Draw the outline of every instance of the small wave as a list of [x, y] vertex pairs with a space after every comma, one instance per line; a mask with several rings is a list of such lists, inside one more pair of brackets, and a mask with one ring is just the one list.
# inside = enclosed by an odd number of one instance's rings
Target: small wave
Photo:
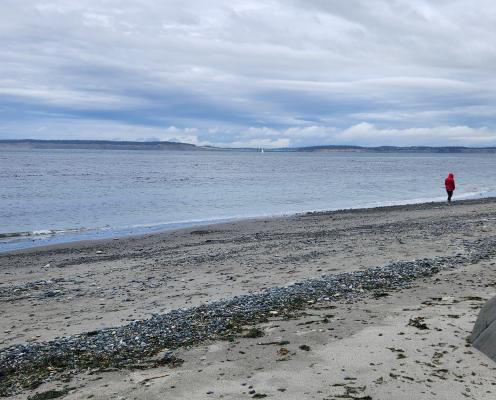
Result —
[[51, 229], [45, 229], [30, 231], [0, 233], [0, 239], [9, 240], [21, 240], [41, 238], [51, 237], [56, 235], [75, 234], [93, 230], [88, 228], [73, 228], [69, 229], [57, 229], [59, 230]]
[[56, 231], [52, 230], [37, 230], [32, 232], [32, 235], [36, 236], [43, 235], [51, 235], [56, 233]]
[[3, 239], [23, 237], [30, 236], [31, 234], [31, 232], [11, 232], [7, 233], [0, 233], [0, 239]]
[[16, 232], [0, 233], [0, 239], [3, 243], [11, 241], [28, 240], [39, 238], [54, 236], [57, 232], [53, 230], [37, 230], [32, 232], [26, 231], [20, 232]]

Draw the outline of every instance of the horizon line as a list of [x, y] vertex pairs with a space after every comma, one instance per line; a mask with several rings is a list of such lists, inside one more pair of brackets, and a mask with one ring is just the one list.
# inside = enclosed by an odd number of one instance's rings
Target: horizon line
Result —
[[0, 139], [0, 144], [30, 143], [77, 144], [100, 144], [143, 145], [154, 145], [165, 144], [191, 146], [197, 148], [207, 148], [229, 150], [243, 149], [252, 150], [258, 150], [263, 149], [267, 151], [284, 150], [331, 148], [369, 149], [389, 148], [400, 149], [453, 149], [496, 150], [496, 146], [458, 146], [454, 145], [444, 146], [422, 145], [407, 145], [403, 146], [391, 145], [376, 145], [372, 146], [368, 145], [342, 144], [321, 144], [304, 146], [288, 147], [266, 147], [262, 146], [252, 147], [229, 147], [210, 145], [201, 145], [185, 142], [162, 140], [153, 141], [123, 140], [87, 139], [41, 139], [24, 138], [20, 139]]

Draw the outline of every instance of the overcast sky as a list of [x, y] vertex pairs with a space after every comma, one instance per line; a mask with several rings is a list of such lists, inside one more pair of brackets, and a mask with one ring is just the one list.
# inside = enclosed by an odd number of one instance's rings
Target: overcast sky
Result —
[[266, 0], [134, 0], [1, 0], [0, 8], [0, 138], [162, 140], [229, 146], [275, 147], [326, 144], [392, 145], [496, 145], [496, 0]]

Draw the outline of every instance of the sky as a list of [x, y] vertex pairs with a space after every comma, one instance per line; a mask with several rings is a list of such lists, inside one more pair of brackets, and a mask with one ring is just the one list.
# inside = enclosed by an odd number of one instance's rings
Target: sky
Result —
[[230, 147], [292, 147], [329, 144], [376, 145], [496, 146], [496, 2], [492, 0], [277, 0], [134, 0], [1, 0], [0, 8], [0, 139], [34, 138], [39, 139], [165, 140]]

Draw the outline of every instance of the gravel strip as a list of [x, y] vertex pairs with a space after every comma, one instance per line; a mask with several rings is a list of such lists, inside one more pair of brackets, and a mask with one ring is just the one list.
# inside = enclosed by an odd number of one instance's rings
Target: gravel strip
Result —
[[0, 301], [16, 301], [28, 298], [32, 298], [41, 299], [49, 297], [56, 297], [60, 296], [66, 292], [64, 289], [64, 285], [67, 281], [63, 278], [56, 278], [58, 279], [38, 280], [18, 285], [6, 286], [0, 286]]
[[491, 237], [472, 243], [466, 243], [468, 254], [410, 261], [402, 261], [365, 270], [333, 275], [324, 275], [319, 278], [306, 280], [286, 287], [274, 287], [255, 294], [244, 295], [187, 309], [175, 310], [162, 315], [155, 315], [146, 320], [136, 321], [121, 327], [105, 329], [53, 340], [49, 342], [17, 345], [0, 350], [0, 396], [7, 396], [28, 388], [34, 388], [51, 378], [86, 369], [119, 368], [142, 368], [165, 364], [172, 359], [169, 353], [162, 359], [154, 359], [154, 364], [150, 364], [150, 357], [165, 349], [175, 349], [213, 338], [238, 334], [242, 325], [264, 321], [275, 312], [282, 316], [289, 316], [296, 310], [303, 309], [309, 302], [330, 301], [337, 299], [353, 300], [369, 292], [407, 287], [413, 280], [434, 275], [441, 270], [478, 262], [496, 255], [496, 237]]

